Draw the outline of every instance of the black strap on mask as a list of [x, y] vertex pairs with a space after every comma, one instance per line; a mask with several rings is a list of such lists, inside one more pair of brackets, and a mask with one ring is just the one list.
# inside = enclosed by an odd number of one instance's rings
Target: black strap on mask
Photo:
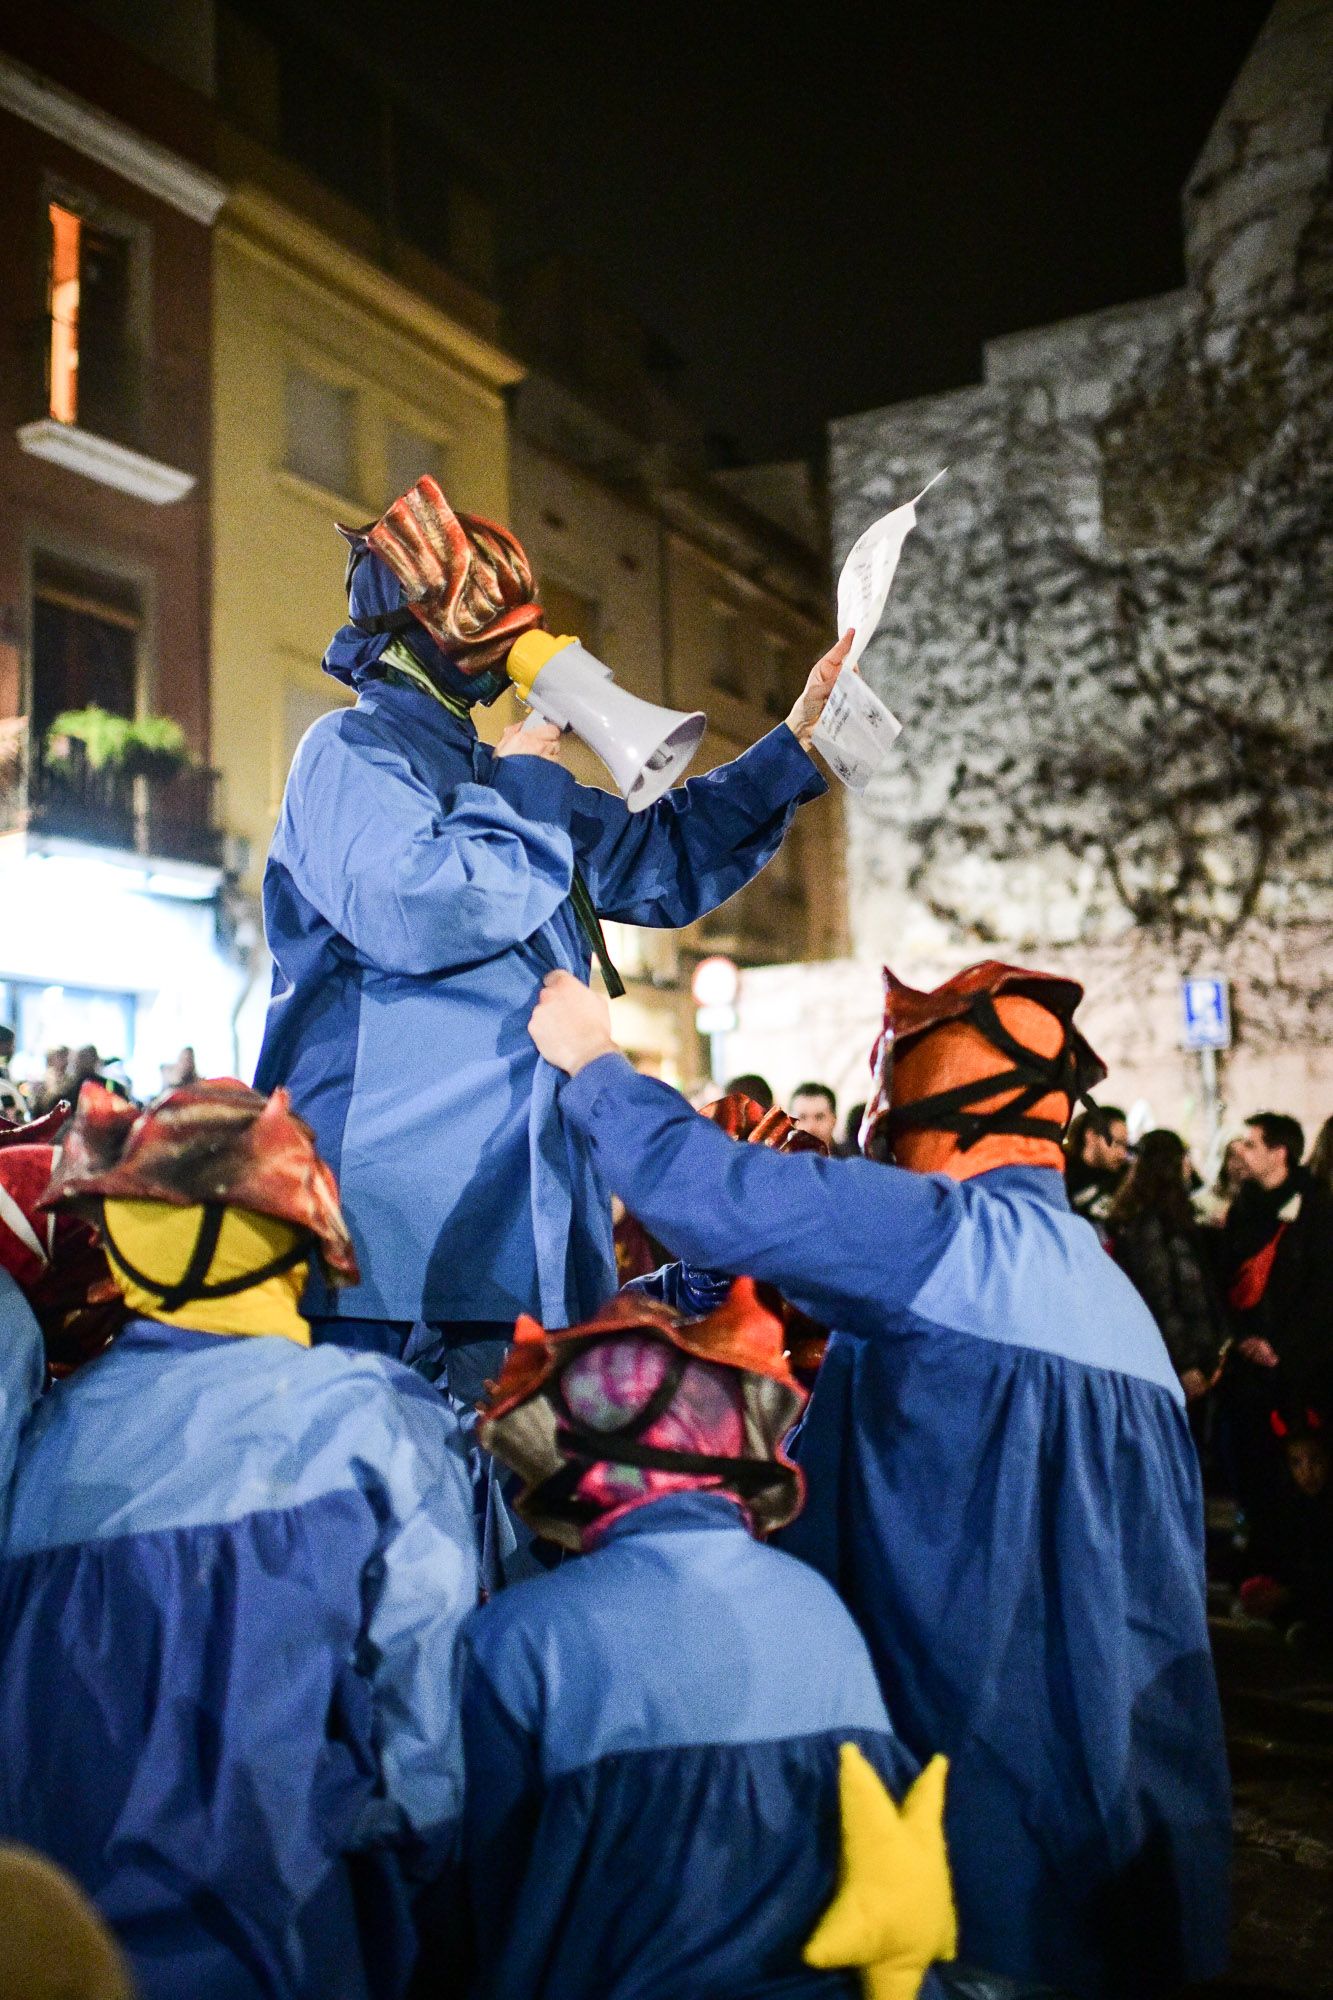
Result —
[[224, 1203], [204, 1203], [204, 1215], [185, 1271], [178, 1280], [164, 1290], [159, 1280], [139, 1270], [115, 1243], [108, 1225], [105, 1202], [101, 1204], [100, 1231], [110, 1260], [142, 1290], [158, 1296], [161, 1311], [174, 1312], [195, 1299], [207, 1301], [236, 1295], [290, 1270], [309, 1257], [315, 1240], [311, 1232], [303, 1232], [292, 1246], [253, 1271], [209, 1285], [205, 1280], [216, 1250], [226, 1209]]
[[[956, 1133], [964, 1153], [986, 1136], [1000, 1133], [1063, 1142], [1067, 1122], [1030, 1116], [1037, 1103], [1050, 1094], [1063, 1093], [1072, 1108], [1075, 1101], [1089, 1102], [1079, 1083], [1080, 1064], [1069, 1027], [1059, 1052], [1047, 1058], [1019, 1043], [1003, 1025], [990, 995], [979, 995], [963, 1015], [1014, 1065], [1010, 1070], [968, 1082], [889, 1111], [886, 1127], [890, 1142], [903, 1130], [924, 1128]], [[1017, 1093], [1009, 1103], [997, 1109], [980, 1111], [968, 1107], [991, 1101], [1008, 1090]]]
[[717, 1477], [741, 1499], [748, 1500], [784, 1479], [784, 1469], [771, 1459], [744, 1459], [687, 1451], [676, 1451], [644, 1443], [642, 1434], [670, 1409], [689, 1359], [682, 1351], [670, 1345], [664, 1378], [646, 1404], [622, 1425], [605, 1431], [588, 1427], [571, 1414], [559, 1380], [547, 1391], [557, 1414], [559, 1444], [568, 1462], [539, 1487], [541, 1509], [579, 1525], [596, 1519], [601, 1510], [574, 1490], [586, 1470], [600, 1463]]
[[349, 548], [344, 577], [344, 586], [349, 602], [349, 622], [359, 631], [368, 635], [399, 632], [408, 629], [415, 621], [414, 614], [407, 604], [385, 613], [354, 615], [350, 609], [350, 598], [353, 579], [357, 569], [370, 551], [365, 543], [353, 543]]

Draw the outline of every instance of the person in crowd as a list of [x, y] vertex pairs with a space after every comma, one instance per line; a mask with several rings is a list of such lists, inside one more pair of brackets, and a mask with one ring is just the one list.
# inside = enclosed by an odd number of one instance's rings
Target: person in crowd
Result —
[[1308, 1639], [1325, 1648], [1333, 1641], [1333, 1453], [1330, 1449], [1330, 1415], [1309, 1407], [1271, 1413], [1270, 1423], [1281, 1452], [1285, 1479], [1282, 1533], [1275, 1537], [1269, 1551], [1269, 1572], [1251, 1575], [1239, 1590], [1240, 1606], [1252, 1616], [1269, 1618], [1297, 1641]]
[[[548, 1332], [526, 1317], [482, 1414], [486, 1445], [523, 1482], [519, 1508], [536, 1533], [583, 1556], [486, 1603], [463, 1628], [462, 1710], [467, 1782], [462, 1866], [476, 1958], [471, 1992], [490, 2000], [616, 2000], [629, 1995], [770, 1994], [813, 2000], [855, 1990], [847, 1976], [803, 1962], [838, 1875], [840, 1767], [849, 1764], [887, 1818], [918, 1767], [893, 1732], [863, 1640], [829, 1585], [807, 1566], [761, 1543], [799, 1509], [802, 1481], [780, 1443], [805, 1401], [783, 1358], [781, 1326], [742, 1279], [713, 1313], [692, 1322], [645, 1298], [617, 1298], [581, 1326]], [[867, 1866], [845, 1889], [880, 1906], [877, 1958], [894, 1952], [905, 1997], [933, 1959], [953, 1955], [952, 1909], [940, 1822], [943, 1769], [924, 1774], [904, 1817], [921, 1813], [918, 1879]], [[872, 1954], [815, 1950], [818, 1965], [859, 1965]]]
[[184, 1045], [174, 1060], [161, 1066], [163, 1090], [192, 1084], [200, 1080], [194, 1047], [190, 1045]]
[[867, 1105], [862, 1101], [851, 1106], [845, 1117], [842, 1138], [834, 1143], [832, 1150], [833, 1156], [839, 1158], [860, 1158], [860, 1132]]
[[1192, 1199], [1196, 1215], [1200, 1222], [1210, 1229], [1221, 1229], [1241, 1186], [1248, 1176], [1239, 1135], [1234, 1135], [1223, 1143], [1217, 1156], [1217, 1170], [1211, 1183], [1206, 1183], [1195, 1192]]
[[1234, 1340], [1224, 1387], [1236, 1499], [1245, 1517], [1251, 1562], [1260, 1570], [1270, 1568], [1284, 1529], [1286, 1479], [1282, 1456], [1270, 1422], [1272, 1409], [1333, 1408], [1333, 1192], [1301, 1166], [1305, 1138], [1298, 1121], [1285, 1114], [1262, 1112], [1248, 1120], [1241, 1142], [1247, 1177], [1229, 1213], [1220, 1241], [1219, 1262], [1233, 1318]]
[[1115, 1106], [1095, 1106], [1073, 1118], [1066, 1141], [1066, 1186], [1070, 1209], [1102, 1228], [1105, 1223], [1110, 1204], [1125, 1175], [1129, 1159], [1128, 1125], [1125, 1113]]
[[[744, 1073], [731, 1079], [725, 1086], [722, 1096], [739, 1095], [758, 1105], [763, 1112], [768, 1112], [773, 1108], [775, 1100], [772, 1087], [764, 1077], [756, 1073]], [[715, 1097], [710, 1102], [718, 1101]]]
[[837, 1096], [830, 1087], [818, 1082], [807, 1082], [798, 1086], [791, 1098], [789, 1114], [795, 1125], [821, 1142], [826, 1153], [832, 1152], [837, 1133]]
[[10, 1070], [16, 1047], [15, 1029], [8, 1025], [0, 1025], [0, 1118], [21, 1122], [28, 1117], [28, 1105], [17, 1085], [12, 1078]]
[[41, 1400], [19, 1445], [0, 1547], [0, 1837], [30, 1844], [69, 1871], [91, 1896], [129, 1956], [142, 2000], [284, 2000], [300, 1995], [386, 2000], [405, 1992], [415, 1946], [408, 1883], [437, 1874], [457, 1839], [462, 1781], [455, 1670], [458, 1629], [477, 1598], [470, 1492], [455, 1417], [427, 1384], [384, 1357], [315, 1350], [298, 1302], [313, 1258], [331, 1283], [355, 1281], [356, 1265], [331, 1174], [285, 1100], [224, 1080], [171, 1091], [141, 1115], [90, 1081], [63, 1139], [46, 1206], [94, 1222], [132, 1317], [112, 1346]]
[[1311, 1148], [1307, 1163], [1307, 1172], [1312, 1186], [1322, 1186], [1333, 1192], [1333, 1116], [1324, 1122]]
[[1188, 1400], [1194, 1403], [1204, 1396], [1215, 1378], [1229, 1331], [1225, 1310], [1200, 1243], [1200, 1229], [1188, 1193], [1189, 1157], [1183, 1141], [1171, 1130], [1153, 1130], [1139, 1140], [1130, 1170], [1112, 1200], [1106, 1218], [1113, 1253], [1151, 1310]]
[[580, 785], [555, 761], [560, 731], [547, 723], [509, 726], [493, 750], [478, 738], [471, 711], [504, 693], [510, 647], [543, 618], [525, 551], [504, 528], [455, 511], [427, 476], [365, 529], [347, 530], [349, 619], [330, 642], [323, 667], [358, 696], [307, 731], [292, 766], [266, 871], [263, 903], [275, 981], [255, 1082], [265, 1091], [284, 1084], [339, 1174], [362, 1278], [336, 1295], [315, 1279], [309, 1304], [317, 1337], [405, 1356], [469, 1410], [503, 1354], [518, 1310], [537, 1310], [555, 1326], [590, 1312], [615, 1286], [610, 1215], [581, 1144], [569, 1145], [555, 1113], [555, 1077], [541, 1066], [522, 1028], [545, 972], [559, 966], [586, 980], [594, 954], [613, 980], [599, 919], [673, 928], [694, 921], [743, 887], [775, 853], [798, 805], [826, 791], [807, 746], [847, 647], [842, 643], [817, 664], [788, 719], [744, 754], [632, 814], [617, 795]]
[[59, 1044], [46, 1052], [43, 1077], [32, 1090], [30, 1102], [31, 1115], [35, 1118], [44, 1116], [63, 1100], [72, 1101], [74, 1093], [71, 1084], [71, 1059], [69, 1047]]
[[606, 1003], [563, 975], [548, 978], [530, 1030], [546, 1058], [568, 1074], [560, 1109], [606, 1182], [688, 1263], [762, 1278], [834, 1330], [794, 1450], [810, 1483], [810, 1503], [782, 1540], [834, 1582], [866, 1635], [893, 1721], [918, 1757], [940, 1751], [950, 1759], [948, 1829], [960, 1915], [960, 1956], [1006, 1976], [1096, 1997], [1164, 1994], [1220, 1971], [1226, 1958], [1230, 1801], [1220, 1714], [1206, 1620], [1201, 1479], [1180, 1385], [1146, 1305], [1066, 1200], [1061, 1142], [1072, 1106], [1105, 1071], [1072, 1022], [1082, 988], [1069, 980], [986, 962], [923, 994], [886, 975], [886, 1015], [866, 1133], [875, 1158], [843, 1162], [734, 1145], [661, 1083], [639, 1077], [614, 1049]]

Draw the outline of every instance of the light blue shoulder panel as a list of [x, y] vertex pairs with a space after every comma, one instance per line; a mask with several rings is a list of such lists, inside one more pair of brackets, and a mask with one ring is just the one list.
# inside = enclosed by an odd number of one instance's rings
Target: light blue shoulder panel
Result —
[[504, 1594], [474, 1613], [465, 1628], [465, 1646], [520, 1729], [539, 1739], [547, 1778], [571, 1772], [617, 1752], [701, 1745], [780, 1741], [844, 1729], [890, 1734], [889, 1721], [863, 1639], [831, 1587], [811, 1567], [753, 1541], [741, 1528], [701, 1528], [656, 1534], [642, 1530]]
[[457, 1488], [460, 1519], [470, 1518], [464, 1456], [456, 1420], [439, 1396], [405, 1369], [384, 1357], [326, 1346], [307, 1350], [279, 1337], [214, 1337], [184, 1336], [181, 1346], [161, 1327], [140, 1342], [133, 1327], [103, 1355], [53, 1390], [36, 1414], [21, 1445], [6, 1552], [12, 1555], [110, 1537], [233, 1521], [253, 1512], [294, 1508], [329, 1493], [375, 1484], [387, 1493], [394, 1517], [405, 1520], [433, 1487]]
[[1033, 1349], [1094, 1368], [1133, 1376], [1157, 1384], [1183, 1404], [1183, 1395], [1158, 1328], [1144, 1301], [1104, 1248], [1092, 1227], [1083, 1219], [1015, 1185], [996, 1186], [996, 1176], [985, 1176], [958, 1184], [959, 1219], [935, 1265], [909, 1304], [914, 1318], [991, 1341]]

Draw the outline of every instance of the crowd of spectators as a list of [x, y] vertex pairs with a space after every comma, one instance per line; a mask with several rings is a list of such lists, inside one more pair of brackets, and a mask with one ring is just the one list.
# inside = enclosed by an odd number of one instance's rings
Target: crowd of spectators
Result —
[[1069, 1135], [1067, 1181], [1071, 1204], [1090, 1220], [1154, 1314], [1187, 1398], [1210, 1494], [1234, 1502], [1236, 1518], [1229, 1577], [1242, 1612], [1272, 1620], [1296, 1642], [1333, 1643], [1333, 1484], [1330, 1445], [1333, 1403], [1333, 1121], [1326, 1122], [1308, 1158], [1301, 1124], [1287, 1114], [1258, 1111], [1221, 1146], [1215, 1179], [1198, 1175], [1184, 1141], [1173, 1130], [1147, 1130], [1132, 1144], [1123, 1112], [1106, 1106], [1075, 1121]]

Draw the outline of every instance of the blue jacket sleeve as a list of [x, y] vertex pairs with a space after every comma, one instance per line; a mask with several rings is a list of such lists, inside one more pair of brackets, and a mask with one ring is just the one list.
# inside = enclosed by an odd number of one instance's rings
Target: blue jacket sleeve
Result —
[[825, 793], [827, 785], [791, 731], [783, 724], [735, 759], [674, 789], [641, 813], [631, 814], [618, 796], [579, 786], [570, 823], [577, 855], [600, 916], [641, 925], [673, 928], [688, 924], [720, 905], [752, 879], [776, 852], [798, 804]]
[[377, 1562], [368, 1582], [362, 1665], [372, 1687], [374, 1742], [380, 1769], [379, 1794], [357, 1828], [357, 1846], [393, 1842], [410, 1848], [417, 1872], [432, 1873], [446, 1861], [462, 1826], [463, 1770], [459, 1712], [458, 1644], [462, 1623], [477, 1602], [477, 1572], [472, 1501], [458, 1420], [429, 1385], [388, 1363], [398, 1401], [398, 1432], [377, 1468], [385, 1523]]
[[40, 1328], [19, 1285], [8, 1271], [0, 1269], [0, 1533], [3, 1529], [8, 1515], [7, 1497], [14, 1470], [20, 1437], [30, 1414], [42, 1394], [45, 1380], [45, 1350]]
[[730, 1139], [668, 1086], [637, 1074], [622, 1056], [607, 1054], [565, 1083], [559, 1099], [566, 1123], [586, 1138], [600, 1177], [653, 1234], [693, 1266], [772, 1281], [788, 1299], [825, 1324], [868, 1334], [882, 1329], [884, 1314], [908, 1306], [957, 1229], [962, 1207], [953, 1183], [862, 1160], [834, 1160], [807, 1153], [787, 1156]]
[[491, 784], [464, 783], [455, 788], [448, 811], [414, 773], [405, 757], [368, 733], [358, 733], [354, 714], [309, 732], [293, 766], [273, 855], [289, 871], [299, 891], [366, 962], [388, 972], [423, 975], [483, 961], [527, 938], [551, 917], [569, 893], [574, 865], [568, 819], [577, 788], [567, 771], [534, 756], [497, 760]]

